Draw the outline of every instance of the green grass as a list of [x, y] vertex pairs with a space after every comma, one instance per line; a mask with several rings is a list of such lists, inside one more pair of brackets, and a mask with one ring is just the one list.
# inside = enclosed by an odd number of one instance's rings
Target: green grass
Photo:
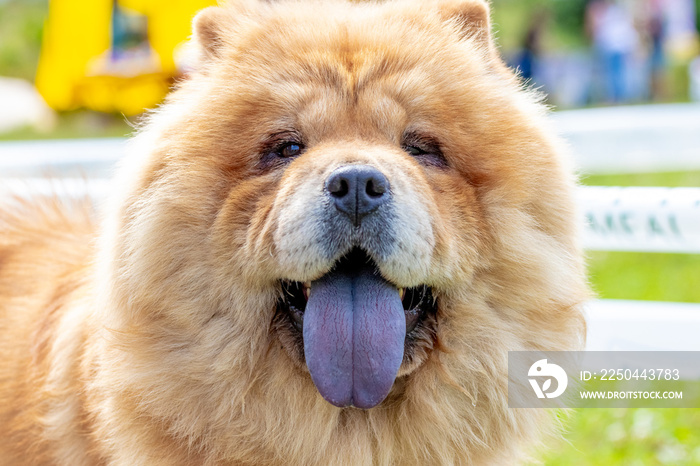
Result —
[[687, 466], [700, 464], [700, 409], [626, 409], [585, 409], [574, 413], [568, 423], [568, 432], [555, 448], [546, 456], [544, 464], [550, 466], [563, 466], [634, 465], [645, 466], [662, 465]]
[[0, 76], [8, 76], [34, 80], [40, 50], [43, 24], [48, 10], [48, 2], [35, 0], [10, 0], [5, 3], [0, 3]]
[[628, 299], [691, 302], [700, 302], [700, 287], [697, 282], [700, 278], [700, 256], [688, 254], [646, 254], [623, 252], [590, 251], [588, 255], [589, 268], [589, 276], [598, 297], [609, 299]]
[[[700, 409], [582, 409], [573, 412], [567, 423], [567, 430], [562, 439], [554, 444], [545, 455], [544, 464], [550, 466], [588, 466], [609, 465], [642, 466], [665, 465], [683, 466], [700, 465]], [[590, 280], [600, 298], [700, 302], [700, 287], [696, 284], [700, 273], [700, 255], [666, 254], [591, 251], [588, 255]], [[700, 187], [700, 171], [686, 172], [599, 176], [589, 176], [582, 181], [589, 185], [637, 186], [685, 186]]]
[[700, 171], [684, 171], [682, 172], [645, 173], [633, 174], [607, 175], [592, 175], [584, 176], [582, 180], [582, 184], [593, 186], [648, 186], [671, 187], [700, 187]]
[[492, 20], [498, 44], [506, 52], [521, 49], [529, 28], [537, 24], [543, 27], [544, 33], [542, 44], [546, 50], [577, 50], [588, 46], [588, 41], [583, 30], [583, 19], [586, 0], [492, 0], [491, 4]]
[[84, 110], [59, 114], [56, 126], [48, 131], [40, 131], [32, 127], [25, 127], [0, 134], [0, 140], [26, 140], [49, 139], [105, 137], [120, 137], [130, 135], [133, 131], [132, 122], [127, 121], [125, 117], [117, 115], [106, 114]]

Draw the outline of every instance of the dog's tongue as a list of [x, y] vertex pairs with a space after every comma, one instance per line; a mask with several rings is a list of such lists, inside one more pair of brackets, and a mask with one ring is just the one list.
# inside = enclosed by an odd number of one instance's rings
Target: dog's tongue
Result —
[[303, 333], [305, 359], [313, 381], [323, 398], [337, 407], [353, 406], [366, 409], [376, 406], [386, 397], [394, 381], [403, 358], [405, 333], [405, 316], [398, 290], [378, 275], [373, 274], [372, 268], [364, 266], [349, 272], [334, 271], [311, 284], [311, 289], [304, 316]]

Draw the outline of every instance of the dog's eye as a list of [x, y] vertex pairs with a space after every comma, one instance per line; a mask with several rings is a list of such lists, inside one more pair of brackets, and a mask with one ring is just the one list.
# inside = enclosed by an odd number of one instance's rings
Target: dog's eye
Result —
[[294, 142], [287, 142], [280, 146], [276, 151], [278, 156], [284, 158], [290, 158], [295, 157], [299, 155], [303, 152], [304, 147], [302, 144]]
[[414, 156], [418, 156], [426, 154], [427, 152], [419, 147], [413, 146], [407, 145], [409, 146], [404, 146], [403, 148], [409, 155]]
[[441, 150], [440, 145], [436, 140], [430, 137], [420, 135], [413, 133], [409, 133], [404, 136], [404, 140], [402, 144], [402, 149], [409, 155], [416, 158], [422, 164], [442, 168], [448, 167], [448, 164]]
[[261, 147], [258, 168], [265, 170], [272, 169], [283, 166], [290, 162], [305, 152], [305, 145], [301, 142], [302, 138], [296, 131], [282, 131], [278, 133], [271, 134]]

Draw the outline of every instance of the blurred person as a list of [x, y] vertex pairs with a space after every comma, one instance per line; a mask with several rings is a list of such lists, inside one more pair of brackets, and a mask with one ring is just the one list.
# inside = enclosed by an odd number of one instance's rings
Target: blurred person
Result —
[[542, 40], [549, 18], [549, 11], [542, 9], [532, 15], [531, 21], [523, 40], [522, 48], [519, 54], [516, 58], [515, 63], [523, 80], [529, 81], [534, 80], [537, 74], [538, 61], [542, 52]]
[[634, 26], [632, 16], [623, 6], [612, 0], [593, 0], [586, 8], [586, 29], [593, 42], [594, 51], [603, 80], [604, 97], [606, 102], [616, 104], [628, 100], [630, 96], [630, 90], [627, 83], [631, 60], [639, 44], [639, 36]]
[[688, 73], [689, 71], [690, 89], [690, 97], [691, 101], [696, 102], [700, 102], [700, 55], [690, 62]]
[[692, 93], [693, 68], [691, 64], [700, 51], [696, 21], [696, 2], [692, 0], [663, 0], [665, 24], [665, 49], [668, 59], [667, 71], [668, 85], [668, 93], [673, 100], [686, 100]]
[[665, 77], [667, 60], [665, 54], [664, 43], [666, 34], [663, 9], [664, 5], [664, 0], [650, 0], [648, 16], [646, 23], [646, 30], [649, 42], [649, 63], [651, 82], [651, 97], [653, 101], [665, 100], [667, 94], [666, 89]]
[[683, 99], [687, 86], [686, 69], [698, 50], [697, 34], [695, 17], [696, 9], [693, 0], [648, 0], [648, 7], [646, 25], [646, 32], [649, 43], [649, 65], [651, 77], [651, 93], [653, 100]]

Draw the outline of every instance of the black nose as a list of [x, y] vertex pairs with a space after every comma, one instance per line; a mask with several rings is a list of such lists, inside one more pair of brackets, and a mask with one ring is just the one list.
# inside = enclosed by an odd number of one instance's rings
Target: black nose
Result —
[[350, 165], [335, 170], [326, 181], [325, 187], [333, 200], [337, 209], [347, 215], [355, 225], [359, 225], [363, 217], [375, 210], [389, 198], [389, 183], [387, 179], [378, 169], [365, 165]]

